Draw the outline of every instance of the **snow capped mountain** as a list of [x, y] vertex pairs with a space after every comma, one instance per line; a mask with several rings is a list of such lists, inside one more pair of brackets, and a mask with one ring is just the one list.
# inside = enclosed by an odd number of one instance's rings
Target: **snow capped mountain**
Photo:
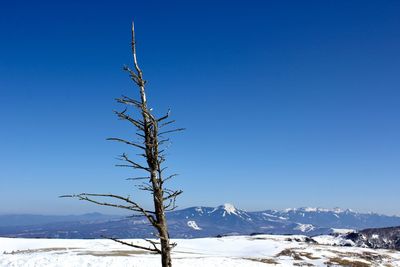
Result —
[[[374, 214], [359, 213], [346, 209], [302, 208], [279, 210], [268, 210], [256, 212], [248, 212], [240, 209], [231, 204], [227, 203], [216, 207], [192, 207], [167, 213], [171, 237], [178, 238], [206, 237], [224, 235], [247, 235], [255, 233], [276, 234], [304, 234], [310, 236], [337, 232], [341, 229], [359, 229], [398, 226], [400, 225], [400, 217]], [[102, 236], [111, 236], [125, 238], [137, 238], [150, 237], [153, 230], [144, 218], [139, 217], [104, 220], [91, 220], [87, 215], [86, 220], [66, 221], [55, 220], [36, 225], [5, 225], [6, 219], [2, 222], [0, 216], [0, 236], [17, 237], [46, 237], [69, 238], [94, 238]]]
[[212, 211], [210, 212], [212, 213], [217, 211], [221, 211], [223, 212], [222, 216], [224, 217], [226, 214], [230, 215], [232, 214], [237, 215], [241, 212], [237, 210], [234, 205], [229, 203], [222, 204], [224, 205], [219, 206]]
[[332, 209], [322, 208], [306, 207], [303, 207], [299, 208], [290, 208], [283, 210], [288, 213], [293, 212], [308, 212], [327, 213], [339, 213], [354, 212], [350, 209], [344, 209], [346, 210], [337, 207]]
[[372, 213], [360, 213], [347, 209], [333, 208], [335, 209], [316, 208], [304, 207], [302, 208], [295, 208], [283, 210], [284, 211], [269, 210], [262, 212], [264, 213], [276, 216], [277, 218], [281, 217], [286, 219], [286, 220], [303, 224], [311, 224], [319, 227], [344, 229], [361, 229], [368, 228], [387, 227], [400, 225], [400, 217], [396, 216], [389, 216]]

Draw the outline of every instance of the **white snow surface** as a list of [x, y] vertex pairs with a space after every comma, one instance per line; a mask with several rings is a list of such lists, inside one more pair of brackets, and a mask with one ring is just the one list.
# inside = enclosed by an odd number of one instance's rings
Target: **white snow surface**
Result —
[[338, 214], [338, 213], [353, 212], [353, 210], [349, 209], [343, 210], [345, 209], [337, 208], [337, 207], [332, 209], [315, 207], [303, 207], [301, 208], [288, 208], [283, 211], [288, 212], [298, 212], [296, 211], [303, 212], [332, 212]]
[[304, 233], [307, 232], [309, 232], [315, 229], [315, 227], [311, 224], [300, 224], [299, 222], [298, 226], [297, 226], [293, 229], [299, 230]]
[[195, 230], [201, 230], [203, 229], [199, 227], [195, 221], [188, 221], [187, 224], [188, 226]]
[[356, 231], [353, 229], [347, 229], [335, 228], [331, 228], [333, 231], [333, 233], [340, 234], [346, 234], [351, 233]]
[[236, 214], [236, 209], [234, 205], [229, 203], [225, 203], [223, 206], [224, 210], [229, 214], [232, 214], [230, 213]]
[[[335, 258], [345, 259], [353, 263], [361, 262], [368, 263], [372, 266], [400, 266], [400, 252], [389, 250], [377, 250], [364, 248], [331, 246], [304, 242], [307, 237], [299, 235], [293, 236], [258, 235], [254, 236], [235, 236], [219, 238], [179, 239], [172, 240], [178, 244], [172, 252], [173, 266], [178, 267], [188, 266], [193, 267], [251, 267], [256, 266], [261, 267], [270, 265], [275, 266], [305, 266], [310, 263], [314, 266], [325, 266], [330, 262], [333, 266]], [[0, 238], [0, 266], [40, 267], [44, 266], [55, 267], [73, 266], [92, 267], [126, 266], [135, 267], [160, 267], [160, 256], [119, 244], [111, 240], [99, 239], [86, 240], [70, 239], [34, 239], [12, 238]], [[140, 245], [148, 245], [145, 240], [135, 239], [125, 240]]]
[[226, 203], [222, 205], [215, 208], [211, 211], [208, 213], [214, 213], [212, 212], [221, 211], [222, 209], [223, 213], [222, 216], [224, 217], [227, 215], [225, 214], [232, 215], [236, 215], [242, 218], [244, 218], [241, 216], [242, 212], [241, 211], [236, 209], [234, 205], [229, 203]]

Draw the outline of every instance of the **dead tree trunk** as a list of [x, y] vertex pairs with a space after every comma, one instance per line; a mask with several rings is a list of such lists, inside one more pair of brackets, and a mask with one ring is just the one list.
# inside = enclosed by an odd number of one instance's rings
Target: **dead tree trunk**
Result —
[[[171, 125], [175, 121], [169, 119], [169, 112], [164, 116], [157, 118], [153, 115], [147, 104], [145, 86], [146, 82], [143, 78], [143, 73], [139, 66], [137, 59], [134, 24], [132, 22], [132, 40], [131, 45], [133, 57], [134, 69], [125, 66], [124, 70], [128, 72], [130, 77], [139, 88], [140, 97], [139, 101], [126, 96], [116, 99], [118, 103], [125, 104], [126, 108], [122, 111], [115, 111], [118, 118], [130, 122], [136, 129], [136, 134], [140, 141], [138, 142], [117, 138], [107, 138], [110, 140], [121, 142], [137, 149], [141, 150], [141, 156], [145, 159], [145, 163], [141, 163], [130, 159], [127, 154], [123, 153], [120, 158], [124, 163], [116, 165], [122, 167], [127, 167], [143, 171], [148, 175], [139, 177], [129, 178], [132, 180], [145, 180], [138, 188], [152, 193], [154, 210], [147, 210], [137, 203], [129, 198], [111, 194], [101, 194], [83, 193], [75, 195], [66, 195], [61, 197], [73, 197], [100, 205], [120, 208], [130, 210], [146, 217], [149, 222], [157, 231], [159, 241], [147, 240], [151, 246], [147, 247], [136, 245], [111, 237], [110, 239], [123, 244], [161, 254], [162, 267], [171, 267], [171, 250], [176, 244], [170, 242], [167, 221], [165, 212], [176, 208], [175, 201], [177, 196], [181, 194], [182, 190], [170, 190], [165, 187], [165, 182], [177, 175], [175, 174], [164, 176], [164, 172], [165, 168], [162, 166], [165, 160], [163, 145], [169, 141], [165, 136], [166, 134], [183, 130], [183, 128], [163, 129]], [[140, 113], [140, 119], [136, 119], [127, 112], [130, 105], [138, 109]], [[107, 199], [104, 203], [100, 199]], [[117, 202], [106, 202], [112, 200]], [[122, 201], [125, 204], [118, 204]]]

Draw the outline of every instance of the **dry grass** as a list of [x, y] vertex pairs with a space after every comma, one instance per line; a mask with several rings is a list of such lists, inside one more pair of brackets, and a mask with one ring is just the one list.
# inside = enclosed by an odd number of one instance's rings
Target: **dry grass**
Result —
[[132, 250], [113, 250], [111, 251], [83, 251], [76, 254], [79, 255], [86, 255], [103, 257], [104, 256], [129, 256], [136, 255], [151, 254], [151, 253], [146, 251]]
[[313, 255], [312, 253], [308, 252], [300, 252], [296, 251], [293, 249], [285, 249], [276, 255], [276, 257], [286, 256], [291, 257], [295, 260], [302, 260], [305, 258], [312, 260], [315, 260], [320, 259], [320, 258]]
[[[343, 262], [341, 266], [374, 266], [374, 264], [385, 264], [386, 262], [390, 262], [390, 257], [386, 255], [382, 255], [374, 252], [366, 251], [358, 252], [360, 253], [354, 252], [344, 252], [328, 249], [327, 251], [331, 252], [336, 254], [337, 256], [330, 259], [330, 261], [335, 260], [340, 260]], [[388, 267], [392, 267], [389, 263]], [[354, 258], [354, 260], [350, 259], [348, 258]], [[363, 262], [366, 261], [370, 263]], [[349, 264], [347, 265], [342, 265], [344, 264]]]
[[[78, 256], [79, 255], [104, 256], [128, 256], [137, 255], [150, 254], [150, 253], [146, 251], [132, 250], [113, 250], [111, 251], [76, 251]], [[70, 250], [79, 250], [79, 248], [73, 247], [69, 248], [46, 248], [36, 249], [20, 250], [9, 252], [4, 252], [4, 254], [14, 255], [21, 254], [45, 253], [47, 252], [52, 253], [65, 253]]]
[[298, 253], [295, 251], [291, 249], [285, 249], [283, 250], [275, 256], [277, 257], [281, 257], [284, 256], [291, 257], [295, 260], [303, 260], [299, 253]]
[[36, 249], [20, 250], [9, 252], [4, 252], [4, 254], [16, 255], [17, 254], [27, 254], [38, 253], [55, 252], [65, 252], [69, 250], [79, 249], [77, 248], [72, 247], [70, 248], [46, 248]]
[[355, 267], [369, 267], [373, 266], [369, 263], [366, 263], [362, 261], [346, 259], [342, 258], [334, 257], [336, 258], [332, 258], [325, 262], [326, 265], [329, 266], [338, 266]]
[[249, 260], [263, 263], [271, 265], [271, 264], [274, 265], [278, 264], [278, 262], [273, 259], [269, 258], [247, 258], [247, 260]]
[[307, 252], [299, 252], [299, 255], [303, 257], [305, 257], [311, 260], [316, 260], [321, 258], [319, 257], [317, 257], [312, 254], [313, 253]]
[[297, 262], [292, 264], [295, 266], [315, 266], [315, 265], [310, 263], [304, 262]]

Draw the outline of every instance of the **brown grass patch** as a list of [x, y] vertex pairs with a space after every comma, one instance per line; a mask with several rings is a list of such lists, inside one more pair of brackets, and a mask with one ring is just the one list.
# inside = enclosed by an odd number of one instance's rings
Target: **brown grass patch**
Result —
[[312, 253], [308, 252], [299, 252], [299, 254], [300, 256], [305, 257], [311, 260], [315, 260], [320, 259], [320, 257], [314, 256]]
[[371, 265], [370, 263], [366, 263], [361, 261], [356, 260], [352, 260], [335, 257], [336, 258], [332, 258], [325, 262], [326, 265], [329, 266], [338, 266], [355, 267], [370, 267]]
[[292, 249], [284, 249], [284, 250], [277, 254], [276, 257], [286, 256], [291, 257], [295, 260], [304, 260], [304, 258], [310, 259], [311, 260], [315, 260], [320, 259], [320, 258], [313, 255], [312, 253], [308, 252], [298, 252]]
[[303, 262], [302, 262], [297, 262], [292, 264], [295, 266], [316, 266], [312, 264], [311, 263]]
[[273, 259], [269, 258], [247, 258], [247, 260], [249, 260], [263, 263], [267, 264], [271, 264], [275, 265], [279, 263]]
[[72, 247], [70, 248], [48, 248], [34, 249], [20, 250], [8, 252], [4, 252], [4, 254], [14, 255], [17, 254], [27, 254], [38, 253], [55, 252], [63, 252], [74, 249], [79, 249], [77, 248]]
[[118, 256], [116, 257], [125, 256], [140, 255], [147, 254], [151, 254], [151, 253], [146, 251], [132, 250], [115, 250], [111, 251], [83, 251], [76, 254], [79, 255], [86, 255], [103, 257], [104, 256]]
[[295, 260], [303, 260], [300, 255], [300, 254], [295, 251], [291, 249], [285, 249], [283, 250], [275, 256], [277, 257], [286, 256], [291, 257]]

